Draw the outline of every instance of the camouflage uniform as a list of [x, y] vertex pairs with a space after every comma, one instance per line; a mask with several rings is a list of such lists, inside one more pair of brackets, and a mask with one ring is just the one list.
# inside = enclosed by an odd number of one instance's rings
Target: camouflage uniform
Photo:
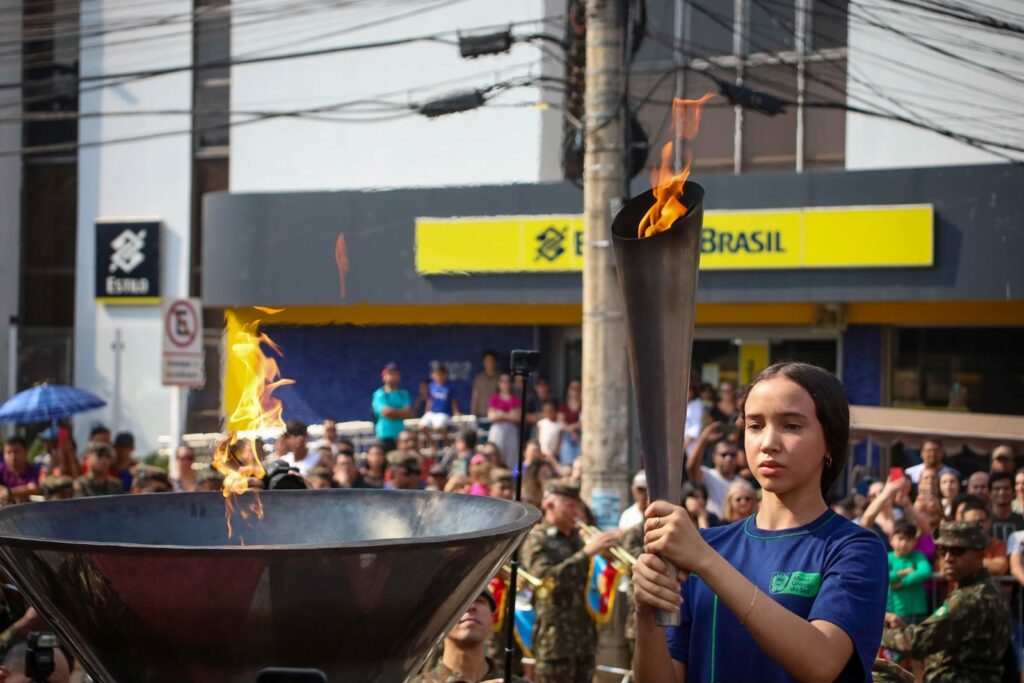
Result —
[[882, 659], [876, 659], [872, 669], [872, 679], [873, 683], [914, 683], [914, 677], [910, 672], [893, 662]]
[[[447, 668], [439, 658], [434, 665], [424, 669], [420, 674], [410, 679], [408, 683], [478, 683], [494, 679], [502, 680], [504, 675], [503, 671], [499, 669], [495, 661], [489, 657], [485, 658], [488, 669], [481, 679], [471, 679], [464, 677], [459, 672], [454, 672]], [[513, 675], [511, 679], [513, 683], [530, 683], [523, 678]]]
[[[882, 646], [908, 655], [925, 663], [924, 678], [931, 683], [950, 683], [962, 681], [998, 683], [1002, 677], [1002, 658], [1010, 639], [1011, 628], [1009, 611], [1003, 598], [986, 571], [982, 569], [975, 575], [961, 582], [940, 607], [921, 624], [898, 629], [888, 629], [883, 633]], [[939, 546], [984, 549], [988, 539], [978, 525], [962, 522], [942, 523], [935, 544]]]
[[591, 558], [582, 551], [584, 543], [575, 529], [569, 536], [564, 535], [553, 525], [542, 523], [528, 535], [521, 549], [522, 564], [527, 571], [541, 579], [551, 578], [555, 582], [549, 598], [542, 600], [534, 599], [536, 618], [533, 641], [533, 651], [536, 659], [535, 676], [536, 683], [590, 683], [595, 667], [596, 631], [595, 625], [586, 607], [586, 586]]
[[[624, 633], [630, 662], [632, 662], [635, 651], [636, 627], [636, 608], [633, 585], [630, 578], [628, 587], [627, 600], [627, 614]], [[640, 523], [628, 529], [622, 537], [621, 546], [635, 558], [644, 552], [644, 524]]]
[[75, 497], [87, 497], [107, 495], [115, 495], [124, 493], [123, 485], [119, 478], [111, 477], [98, 477], [91, 474], [84, 474], [75, 479], [74, 484]]

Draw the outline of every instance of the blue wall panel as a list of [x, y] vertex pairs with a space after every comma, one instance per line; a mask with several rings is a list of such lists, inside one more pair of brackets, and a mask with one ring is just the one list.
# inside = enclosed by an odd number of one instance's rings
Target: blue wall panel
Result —
[[279, 360], [282, 376], [295, 380], [296, 384], [279, 388], [274, 395], [283, 401], [285, 420], [299, 419], [311, 424], [327, 418], [339, 420], [371, 420], [370, 402], [373, 391], [381, 385], [380, 371], [387, 362], [397, 362], [403, 371], [403, 386], [415, 398], [420, 380], [428, 377], [430, 361], [439, 360], [449, 365], [450, 383], [461, 411], [468, 411], [473, 376], [481, 370], [481, 355], [484, 349], [497, 350], [501, 366], [507, 366], [509, 351], [515, 348], [532, 348], [534, 341], [533, 326], [379, 326], [365, 327], [352, 325], [322, 326], [265, 326], [261, 328], [280, 346], [284, 355]]
[[849, 326], [843, 334], [843, 382], [852, 405], [881, 406], [882, 342], [882, 328], [878, 326], [861, 326]]

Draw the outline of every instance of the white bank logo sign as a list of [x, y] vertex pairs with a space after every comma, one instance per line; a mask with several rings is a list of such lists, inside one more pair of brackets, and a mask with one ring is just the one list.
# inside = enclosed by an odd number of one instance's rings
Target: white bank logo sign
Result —
[[121, 299], [126, 300], [159, 297], [160, 223], [155, 221], [123, 222], [101, 222], [96, 223], [96, 297], [104, 299]]

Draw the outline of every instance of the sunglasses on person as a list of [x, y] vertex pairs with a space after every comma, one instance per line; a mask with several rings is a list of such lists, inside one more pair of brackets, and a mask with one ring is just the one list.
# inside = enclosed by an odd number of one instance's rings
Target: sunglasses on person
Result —
[[969, 548], [957, 547], [936, 546], [936, 554], [941, 557], [945, 555], [949, 555], [956, 558], [963, 556], [968, 549]]

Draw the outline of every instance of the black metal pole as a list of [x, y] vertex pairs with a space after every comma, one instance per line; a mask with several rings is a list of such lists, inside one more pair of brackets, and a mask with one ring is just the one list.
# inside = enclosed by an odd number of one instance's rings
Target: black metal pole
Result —
[[[506, 630], [504, 683], [511, 683], [514, 650], [515, 646], [514, 637], [515, 602], [517, 591], [517, 579], [519, 563], [519, 547], [517, 546], [513, 553], [510, 564], [510, 573], [509, 584], [506, 594], [505, 624]], [[526, 434], [526, 421], [525, 416], [527, 387], [529, 383], [530, 372], [527, 368], [521, 372], [513, 368], [514, 377], [520, 375], [523, 379], [521, 391], [521, 402], [517, 464], [517, 470], [515, 474], [515, 502], [521, 502], [522, 479], [524, 474], [524, 449]]]

